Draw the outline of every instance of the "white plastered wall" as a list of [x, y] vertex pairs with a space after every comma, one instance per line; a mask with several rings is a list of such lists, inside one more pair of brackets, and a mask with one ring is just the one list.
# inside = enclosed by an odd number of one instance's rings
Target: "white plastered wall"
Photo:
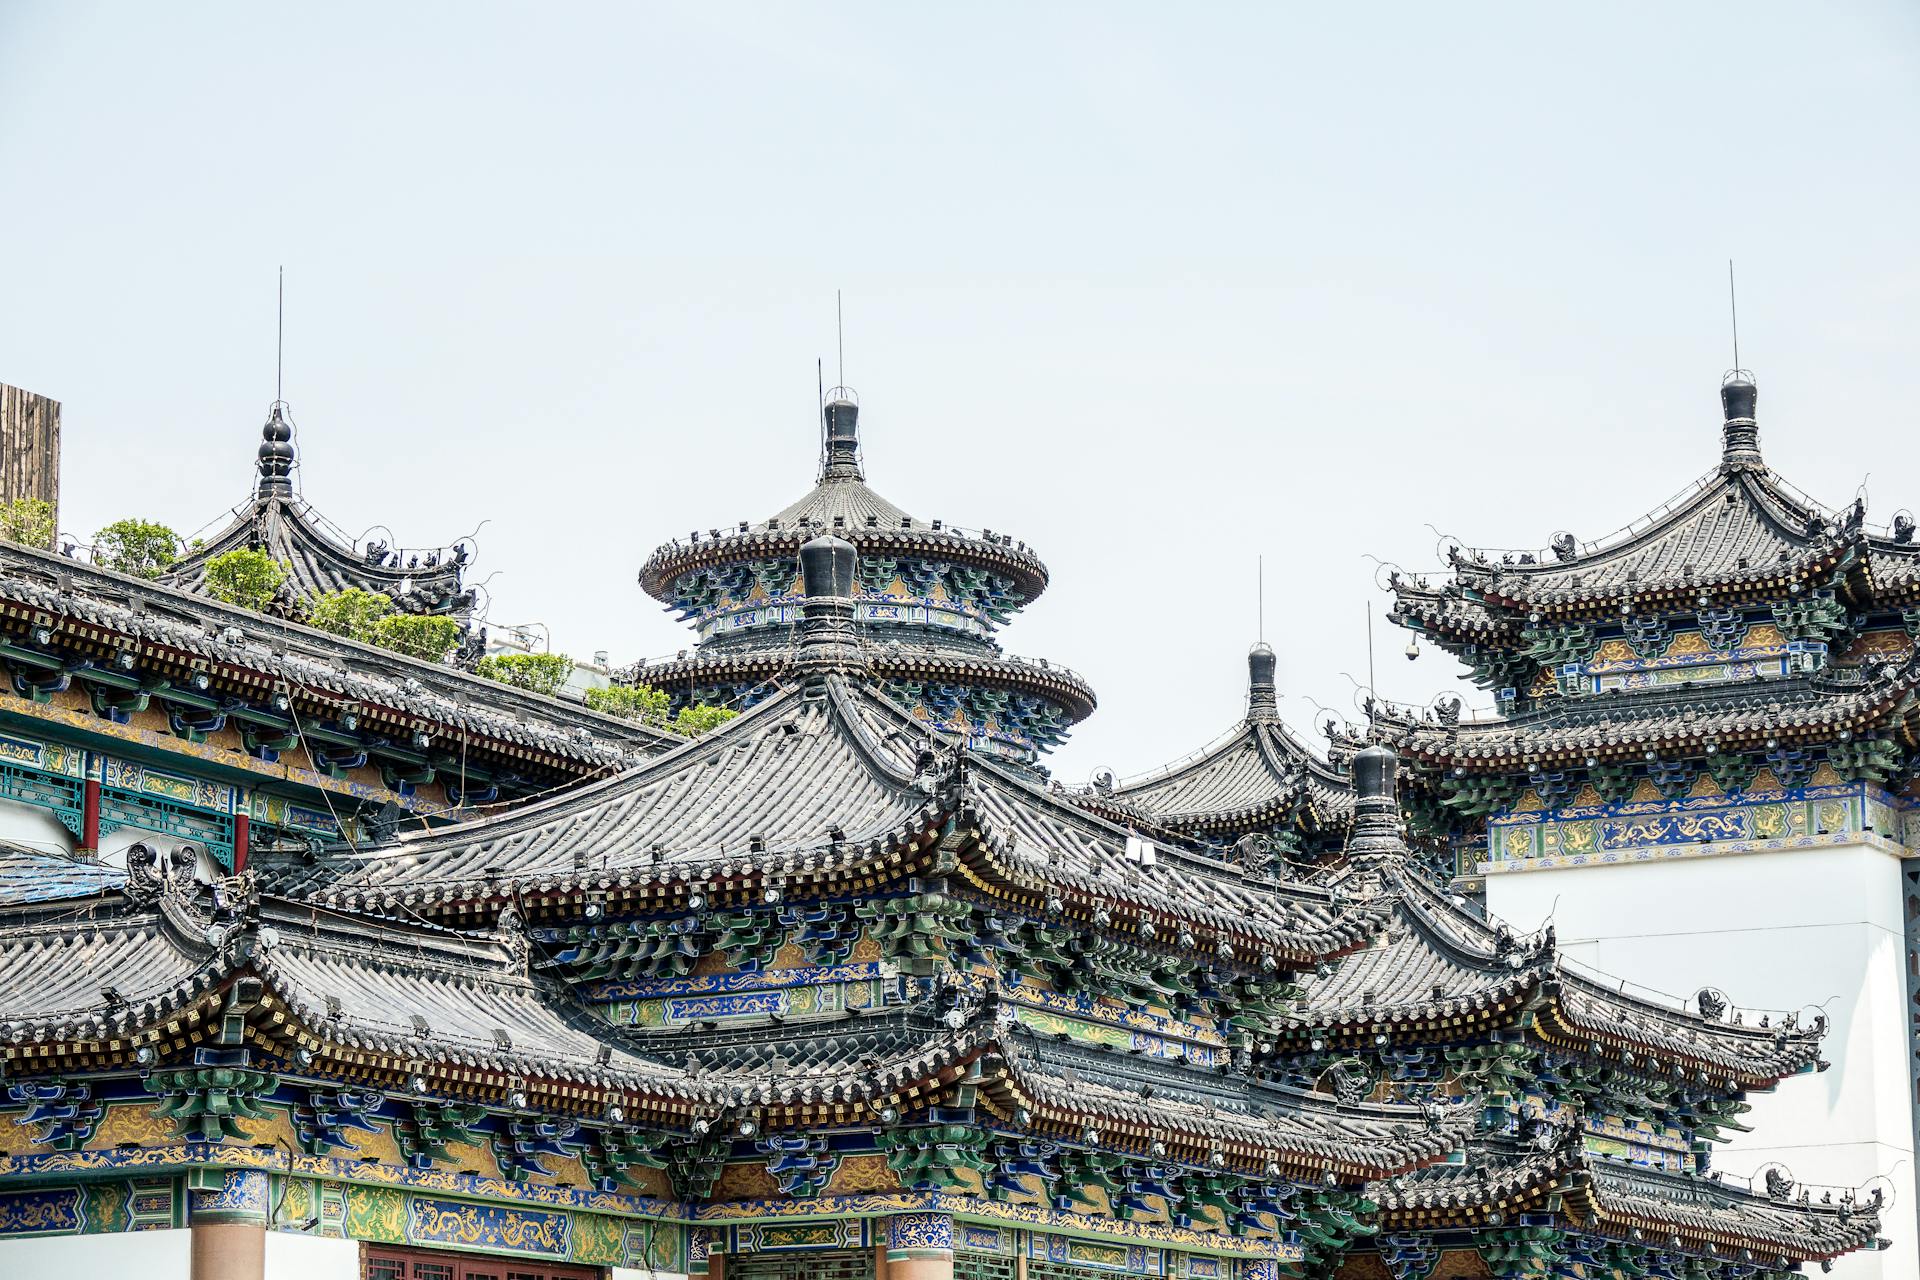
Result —
[[50, 1277], [62, 1280], [83, 1280], [130, 1277], [140, 1280], [189, 1280], [191, 1232], [184, 1229], [0, 1240], [0, 1276], [9, 1280]]
[[1830, 1022], [1822, 1053], [1833, 1065], [1826, 1073], [1788, 1078], [1775, 1092], [1751, 1097], [1750, 1134], [1737, 1134], [1716, 1153], [1717, 1167], [1743, 1176], [1777, 1160], [1806, 1183], [1860, 1186], [1879, 1176], [1894, 1196], [1881, 1230], [1895, 1245], [1885, 1253], [1856, 1255], [1837, 1264], [1834, 1274], [1848, 1280], [1920, 1280], [1920, 1246], [1916, 1245], [1915, 1178], [1900, 862], [1888, 853], [1862, 844], [1758, 853], [1489, 874], [1486, 893], [1490, 912], [1525, 931], [1552, 919], [1564, 952], [1589, 966], [1680, 998], [1714, 986], [1748, 1009], [1823, 1009]]

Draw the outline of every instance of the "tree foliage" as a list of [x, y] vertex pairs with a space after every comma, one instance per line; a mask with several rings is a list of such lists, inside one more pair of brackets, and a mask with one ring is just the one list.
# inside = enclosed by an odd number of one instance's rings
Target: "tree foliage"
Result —
[[494, 681], [538, 693], [551, 695], [557, 693], [573, 671], [574, 663], [565, 654], [526, 654], [511, 653], [490, 655], [481, 659], [474, 669], [476, 674]]
[[97, 531], [94, 536], [94, 562], [106, 568], [141, 578], [156, 578], [177, 561], [182, 549], [182, 540], [174, 530], [162, 523], [130, 518], [117, 521]]
[[733, 709], [703, 704], [695, 704], [683, 708], [673, 722], [673, 729], [686, 737], [697, 737], [736, 717], [739, 713]]
[[307, 622], [318, 629], [365, 642], [374, 643], [377, 624], [396, 610], [391, 598], [385, 594], [349, 587], [319, 596], [309, 602]]
[[250, 548], [239, 548], [214, 557], [206, 562], [204, 582], [208, 593], [219, 601], [262, 612], [273, 600], [288, 578], [288, 569], [264, 551]]
[[623, 718], [664, 726], [668, 720], [670, 698], [665, 692], [645, 685], [614, 685], [604, 689], [598, 688], [586, 690], [585, 703], [592, 709]]
[[398, 653], [431, 662], [443, 662], [453, 651], [460, 641], [460, 625], [450, 617], [390, 613], [372, 622], [367, 637], [371, 643]]
[[0, 538], [20, 544], [45, 550], [52, 550], [56, 531], [55, 527], [56, 511], [51, 503], [36, 498], [19, 498], [0, 505]]

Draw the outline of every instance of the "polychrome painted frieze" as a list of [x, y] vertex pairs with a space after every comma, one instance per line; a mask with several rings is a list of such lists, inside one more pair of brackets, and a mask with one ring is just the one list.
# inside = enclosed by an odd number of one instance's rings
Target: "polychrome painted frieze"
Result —
[[1487, 858], [1478, 868], [1483, 874], [1855, 843], [1869, 844], [1900, 856], [1907, 854], [1914, 807], [1867, 783], [1840, 784], [1661, 800], [1634, 800], [1503, 815], [1489, 820]]

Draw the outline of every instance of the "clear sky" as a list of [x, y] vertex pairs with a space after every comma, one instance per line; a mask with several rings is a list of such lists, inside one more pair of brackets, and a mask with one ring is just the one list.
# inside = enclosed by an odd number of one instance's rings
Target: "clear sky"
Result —
[[[1541, 546], [1560, 528], [1591, 538], [1642, 514], [1716, 461], [1719, 377], [1730, 363], [1725, 262], [1738, 260], [1742, 361], [1758, 375], [1763, 445], [1776, 468], [1835, 506], [1869, 481], [1873, 518], [1919, 503], [1920, 8], [1911, 3], [1515, 5], [97, 5], [0, 1], [0, 378], [64, 401], [64, 522], [77, 536], [131, 514], [194, 531], [240, 499], [274, 381], [274, 272], [288, 269], [286, 392], [299, 425], [304, 493], [351, 534], [383, 522], [411, 545], [450, 540], [476, 527], [496, 622], [546, 622], [562, 648], [626, 660], [681, 648], [686, 634], [634, 585], [638, 565], [667, 536], [773, 513], [811, 484], [817, 447], [814, 358], [834, 359], [833, 290], [846, 291], [846, 381], [861, 391], [869, 479], [914, 514], [1012, 532], [1041, 551], [1055, 584], [1004, 639], [1086, 673], [1103, 705], [1053, 762], [1069, 782], [1104, 764], [1128, 774], [1199, 747], [1239, 714], [1259, 555], [1288, 719], [1310, 729], [1319, 703], [1352, 714], [1378, 557], [1418, 568], [1436, 564], [1434, 527], [1481, 546]], [[1443, 657], [1402, 658], [1406, 635], [1378, 623], [1379, 687], [1406, 702], [1465, 687]]]

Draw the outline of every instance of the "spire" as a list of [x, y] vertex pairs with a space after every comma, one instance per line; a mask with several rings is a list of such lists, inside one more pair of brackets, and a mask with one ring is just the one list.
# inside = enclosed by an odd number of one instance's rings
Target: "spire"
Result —
[[293, 492], [291, 475], [296, 459], [296, 451], [293, 443], [294, 427], [287, 416], [284, 402], [276, 400], [271, 407], [269, 417], [262, 430], [262, 442], [258, 448], [256, 465], [258, 473], [256, 493], [261, 498], [272, 496], [291, 497]]
[[1260, 641], [1248, 653], [1249, 682], [1248, 687], [1248, 718], [1259, 720], [1277, 719], [1276, 657], [1272, 648]]
[[825, 432], [821, 479], [863, 479], [857, 425], [859, 410], [857, 395], [849, 388], [838, 386], [826, 391], [823, 409]]
[[1725, 375], [1720, 393], [1723, 409], [1723, 455], [1721, 468], [1723, 472], [1765, 469], [1759, 447], [1756, 418], [1757, 388], [1752, 376], [1748, 371], [1736, 368]]
[[863, 662], [853, 625], [854, 599], [858, 584], [858, 554], [853, 544], [830, 534], [820, 534], [803, 545], [799, 551], [804, 597], [801, 610], [797, 664], [802, 671], [845, 669]]
[[1393, 750], [1375, 743], [1357, 752], [1352, 761], [1352, 776], [1356, 791], [1355, 817], [1347, 845], [1348, 856], [1355, 860], [1405, 855], [1406, 847], [1401, 833], [1397, 795], [1397, 758]]

